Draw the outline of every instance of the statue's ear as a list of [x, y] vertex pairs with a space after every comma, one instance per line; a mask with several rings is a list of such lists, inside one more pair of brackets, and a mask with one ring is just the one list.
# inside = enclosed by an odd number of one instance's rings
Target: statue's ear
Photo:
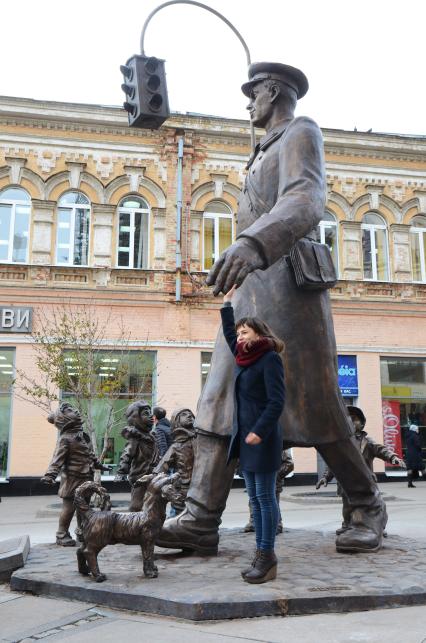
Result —
[[281, 89], [277, 83], [275, 83], [271, 85], [270, 90], [271, 99], [271, 103], [274, 103], [280, 95], [281, 93]]

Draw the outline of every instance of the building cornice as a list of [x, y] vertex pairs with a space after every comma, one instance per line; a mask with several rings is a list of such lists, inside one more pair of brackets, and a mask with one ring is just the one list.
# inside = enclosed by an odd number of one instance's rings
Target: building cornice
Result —
[[[191, 129], [207, 142], [229, 139], [229, 143], [249, 145], [249, 121], [209, 115], [186, 113], [173, 113], [159, 131], [133, 129], [128, 127], [126, 113], [121, 107], [45, 101], [24, 98], [0, 96], [0, 120], [4, 125], [15, 126], [24, 126], [54, 131], [67, 131], [89, 133], [124, 135], [128, 138], [144, 139], [149, 143], [150, 139], [158, 141], [159, 135], [181, 129]], [[327, 155], [333, 155], [408, 161], [424, 161], [426, 157], [426, 136], [367, 132], [355, 132], [323, 128], [323, 135]]]

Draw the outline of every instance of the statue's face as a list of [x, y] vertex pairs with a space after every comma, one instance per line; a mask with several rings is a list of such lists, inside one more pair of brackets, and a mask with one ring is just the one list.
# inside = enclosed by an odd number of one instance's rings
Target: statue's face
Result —
[[260, 127], [265, 127], [273, 114], [274, 106], [271, 99], [271, 94], [263, 82], [259, 82], [253, 86], [250, 96], [250, 101], [246, 108], [249, 111], [251, 120], [254, 125]]
[[183, 410], [179, 415], [179, 425], [185, 428], [192, 428], [194, 423], [195, 418], [193, 414], [190, 410]]
[[359, 417], [355, 415], [351, 414], [350, 416], [352, 421], [352, 423], [356, 432], [361, 432], [363, 429], [362, 423]]
[[68, 404], [64, 403], [53, 415], [54, 423], [59, 430], [67, 429], [72, 427], [82, 425], [82, 420], [81, 415], [77, 409]]
[[144, 432], [148, 432], [152, 429], [153, 419], [151, 412], [151, 408], [148, 406], [142, 407], [142, 408], [135, 406], [127, 414], [127, 419], [129, 426], [133, 426]]

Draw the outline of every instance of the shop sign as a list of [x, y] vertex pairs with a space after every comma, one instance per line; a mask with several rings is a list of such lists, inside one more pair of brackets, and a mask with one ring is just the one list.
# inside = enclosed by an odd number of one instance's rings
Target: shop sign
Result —
[[383, 441], [385, 446], [402, 458], [402, 444], [401, 437], [400, 414], [400, 404], [398, 401], [382, 400], [383, 433]]
[[33, 309], [30, 307], [8, 307], [0, 306], [0, 333], [29, 333], [32, 329], [32, 315]]
[[404, 398], [408, 398], [412, 397], [412, 391], [411, 387], [403, 386], [393, 386], [385, 385], [381, 387], [382, 397]]
[[338, 380], [340, 389], [343, 396], [351, 396], [355, 397], [358, 396], [358, 386], [357, 365], [356, 356], [340, 355], [338, 357]]

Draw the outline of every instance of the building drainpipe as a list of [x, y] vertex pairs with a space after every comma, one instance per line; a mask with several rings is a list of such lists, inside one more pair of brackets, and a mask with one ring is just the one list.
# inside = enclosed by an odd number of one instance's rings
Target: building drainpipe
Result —
[[175, 301], [181, 301], [181, 271], [182, 265], [181, 242], [181, 232], [182, 210], [182, 189], [183, 167], [183, 160], [184, 138], [181, 136], [178, 140], [177, 178], [176, 215], [176, 292]]

